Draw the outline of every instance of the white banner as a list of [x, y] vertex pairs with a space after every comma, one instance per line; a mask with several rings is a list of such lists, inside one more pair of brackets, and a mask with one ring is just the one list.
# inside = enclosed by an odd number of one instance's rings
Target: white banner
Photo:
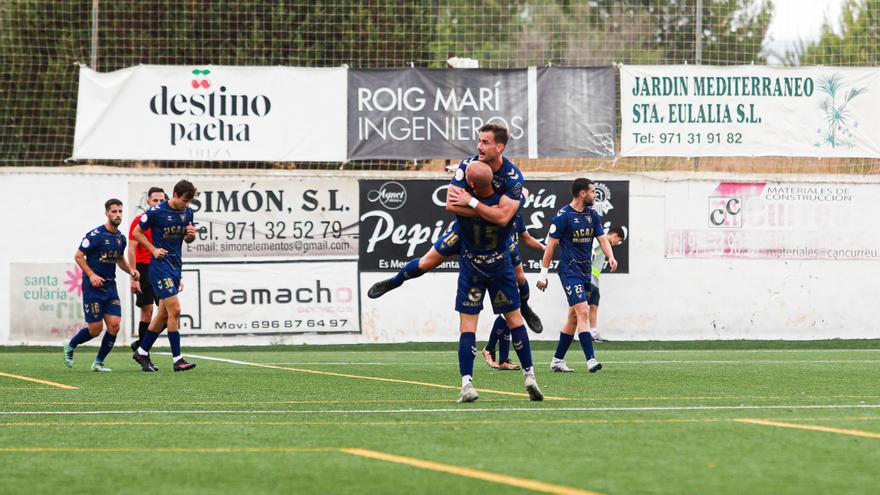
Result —
[[85, 325], [82, 307], [82, 291], [81, 287], [82, 271], [71, 261], [67, 263], [11, 263], [11, 270], [9, 282], [10, 306], [10, 327], [9, 340], [13, 342], [49, 342], [56, 343], [70, 338]]
[[[195, 214], [195, 224], [198, 234], [195, 242], [184, 245], [184, 259], [197, 258], [231, 258], [278, 257], [303, 259], [328, 257], [357, 259], [358, 249], [358, 182], [354, 179], [292, 179], [282, 180], [261, 180], [193, 181], [199, 192], [191, 204]], [[145, 208], [146, 194], [151, 186], [163, 187], [170, 196], [174, 183], [134, 182], [129, 184], [129, 205], [133, 206], [131, 219]]]
[[749, 156], [880, 157], [880, 68], [731, 66], [727, 67], [683, 65], [679, 66], [623, 66], [620, 75], [621, 103], [621, 156]]
[[275, 335], [305, 333], [360, 333], [357, 262], [333, 262], [185, 263], [183, 271], [184, 290], [180, 293], [181, 307], [181, 324], [187, 335]]
[[107, 73], [98, 73], [86, 67], [80, 69], [76, 124], [73, 159], [289, 161], [344, 161], [346, 157], [346, 68], [239, 67], [219, 66], [158, 66], [142, 65]]
[[874, 184], [729, 182], [686, 183], [666, 195], [666, 231], [665, 254], [667, 258], [736, 258], [790, 260], [880, 260], [880, 221], [876, 214], [876, 199], [880, 194], [880, 187]]

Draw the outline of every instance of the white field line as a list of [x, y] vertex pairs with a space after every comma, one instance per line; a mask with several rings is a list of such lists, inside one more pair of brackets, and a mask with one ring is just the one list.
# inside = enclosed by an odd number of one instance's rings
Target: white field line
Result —
[[[670, 349], [656, 349], [638, 350], [612, 349], [602, 351], [609, 353], [689, 353], [818, 353], [841, 352], [857, 352], [880, 353], [880, 348], [875, 349], [682, 349], [678, 350]], [[279, 353], [334, 354], [354, 354], [358, 355], [371, 354], [381, 355], [390, 353], [401, 354], [448, 354], [457, 355], [457, 350], [452, 347], [456, 343], [450, 342], [450, 349], [441, 351], [434, 350], [416, 351], [381, 350], [337, 351], [333, 350], [323, 351], [318, 350], [266, 351], [267, 354]], [[553, 353], [553, 349], [543, 350], [532, 350], [536, 353]], [[602, 342], [596, 344], [597, 350], [602, 350]], [[253, 354], [258, 354], [263, 351], [257, 351]], [[363, 344], [366, 348], [369, 344]]]
[[476, 413], [522, 412], [527, 413], [566, 412], [635, 412], [658, 411], [708, 411], [731, 410], [775, 410], [779, 409], [798, 410], [841, 409], [880, 409], [880, 404], [840, 404], [830, 405], [824, 404], [804, 405], [776, 404], [774, 405], [698, 406], [657, 406], [635, 407], [539, 407], [475, 408], [465, 406], [450, 408], [422, 409], [333, 410], [178, 410], [114, 410], [92, 411], [0, 411], [0, 415], [11, 416], [97, 415], [137, 415], [160, 414], [194, 414], [217, 415], [222, 414], [233, 415], [242, 414], [265, 415], [294, 414], [307, 415], [325, 415], [330, 414], [351, 415], [400, 414]]
[[[740, 364], [845, 364], [849, 363], [858, 364], [880, 364], [880, 360], [650, 360], [628, 361], [610, 361], [602, 360], [602, 364], [628, 365], [641, 364], [729, 364], [733, 365]], [[362, 365], [367, 366], [457, 366], [456, 362], [451, 360], [446, 362], [403, 362], [399, 363], [385, 362], [327, 361], [329, 362], [313, 361], [285, 362], [267, 362], [253, 361], [248, 363], [274, 365], [300, 365], [304, 366], [317, 365], [329, 365], [352, 366]], [[543, 361], [536, 361], [543, 364]], [[187, 355], [195, 357], [195, 355]]]

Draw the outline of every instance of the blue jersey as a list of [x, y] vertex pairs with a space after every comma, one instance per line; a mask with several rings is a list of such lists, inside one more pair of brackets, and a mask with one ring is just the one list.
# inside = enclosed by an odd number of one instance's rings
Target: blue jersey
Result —
[[548, 236], [559, 240], [561, 251], [559, 269], [560, 276], [568, 275], [585, 276], [589, 279], [591, 272], [592, 246], [594, 238], [605, 234], [599, 214], [590, 207], [586, 207], [584, 211], [578, 211], [567, 205], [560, 209], [552, 221]]
[[[502, 165], [498, 170], [493, 172], [492, 186], [495, 194], [507, 196], [519, 202], [522, 201], [523, 176], [521, 172], [515, 164], [506, 158], [502, 157]], [[473, 161], [478, 160], [478, 155], [474, 155], [461, 161], [450, 184], [462, 188], [473, 194], [466, 181], [466, 171], [467, 165]]]
[[514, 216], [512, 222], [511, 243], [515, 245], [518, 244], [520, 235], [527, 230], [525, 226], [524, 220], [520, 208]]
[[143, 213], [139, 223], [142, 230], [151, 229], [152, 237], [152, 244], [157, 248], [165, 249], [167, 253], [164, 259], [153, 259], [151, 265], [155, 263], [164, 263], [176, 270], [180, 270], [183, 239], [186, 235], [186, 227], [193, 222], [193, 211], [189, 208], [182, 210], [172, 209], [166, 200]]
[[[117, 262], [123, 255], [127, 243], [124, 234], [119, 231], [112, 233], [102, 224], [85, 235], [80, 244], [79, 249], [85, 256], [88, 266], [108, 283], [115, 282], [116, 266]], [[104, 290], [103, 288], [93, 288], [87, 275], [83, 272], [82, 285], [84, 291], [93, 290]]]
[[[457, 216], [457, 230], [461, 240], [461, 256], [466, 257], [476, 265], [493, 268], [501, 261], [506, 262], [506, 255], [513, 229], [513, 221], [505, 226], [498, 226], [479, 217], [471, 218]], [[494, 206], [498, 204], [501, 198], [497, 193], [488, 198], [477, 198], [483, 203], [490, 206]]]

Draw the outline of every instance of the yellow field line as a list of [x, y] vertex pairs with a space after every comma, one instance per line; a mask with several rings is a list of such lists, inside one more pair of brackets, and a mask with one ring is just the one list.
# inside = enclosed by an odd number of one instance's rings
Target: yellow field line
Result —
[[[880, 439], [880, 433], [869, 432], [860, 430], [845, 429], [829, 427], [818, 425], [814, 425], [796, 424], [781, 422], [759, 419], [742, 418], [734, 420], [737, 422], [769, 426], [774, 426], [778, 427], [818, 431], [848, 435], [869, 438]], [[828, 419], [833, 421], [833, 418]]]
[[[257, 447], [202, 448], [180, 447], [172, 448], [150, 448], [148, 452], [169, 453], [250, 453], [321, 452], [339, 452], [339, 448], [304, 448], [270, 447], [263, 448]], [[144, 449], [131, 447], [115, 448], [93, 447], [80, 448], [72, 447], [15, 447], [11, 448], [0, 448], [0, 452], [19, 453], [78, 453], [82, 452], [93, 453], [144, 453]]]
[[0, 372], [0, 376], [4, 376], [7, 377], [41, 384], [48, 385], [59, 388], [69, 390], [78, 390], [78, 387], [63, 384], [55, 382], [28, 377], [2, 372]]
[[529, 490], [556, 495], [598, 495], [597, 492], [523, 478], [474, 469], [414, 458], [390, 454], [366, 449], [354, 448], [342, 448], [342, 452], [356, 456], [374, 459], [399, 464], [407, 465], [423, 469], [451, 474], [464, 477], [482, 480]]

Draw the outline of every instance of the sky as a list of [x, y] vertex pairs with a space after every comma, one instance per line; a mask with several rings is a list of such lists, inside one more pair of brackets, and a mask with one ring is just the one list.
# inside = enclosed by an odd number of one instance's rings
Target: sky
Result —
[[827, 18], [835, 28], [839, 28], [839, 20], [844, 0], [773, 0], [774, 6], [774, 17], [768, 30], [765, 46], [774, 51], [780, 53], [800, 40], [807, 41], [816, 41], [820, 37], [822, 25]]

